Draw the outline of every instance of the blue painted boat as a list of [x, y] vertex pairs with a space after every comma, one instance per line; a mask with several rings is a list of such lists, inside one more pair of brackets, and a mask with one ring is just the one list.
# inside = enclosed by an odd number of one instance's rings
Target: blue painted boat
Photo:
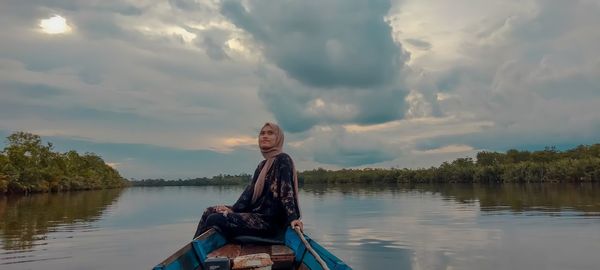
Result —
[[[323, 268], [307, 249], [301, 239], [295, 231], [288, 227], [284, 234], [283, 241], [267, 241], [252, 243], [252, 237], [241, 238], [241, 242], [228, 242], [224, 236], [214, 229], [210, 229], [180, 249], [152, 269], [155, 270], [195, 270], [200, 269], [204, 270], [237, 269], [258, 269], [255, 264], [254, 267], [244, 268], [242, 264], [247, 264], [248, 261], [240, 263], [238, 259], [256, 255], [269, 255], [272, 262], [271, 266], [262, 269], [281, 269], [299, 269], [322, 270]], [[314, 251], [321, 257], [329, 269], [342, 270], [352, 269], [342, 261], [309, 237], [304, 234], [305, 238]]]

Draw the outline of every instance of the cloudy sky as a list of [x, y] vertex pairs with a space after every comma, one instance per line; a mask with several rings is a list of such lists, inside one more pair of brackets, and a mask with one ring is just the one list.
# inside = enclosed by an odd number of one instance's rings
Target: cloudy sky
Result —
[[300, 1], [174, 0], [166, 1], [134, 0], [3, 0], [0, 4], [0, 132], [3, 138], [15, 131], [33, 132], [54, 143], [57, 151], [96, 152], [128, 178], [212, 176], [221, 173], [252, 172], [261, 158], [256, 146], [256, 133], [265, 121], [277, 121], [286, 131], [286, 151], [293, 156], [299, 169], [357, 167], [426, 167], [483, 150], [503, 151], [512, 148], [533, 150], [552, 145], [562, 148], [600, 142], [600, 0], [504, 0], [500, 1], [338, 0]]

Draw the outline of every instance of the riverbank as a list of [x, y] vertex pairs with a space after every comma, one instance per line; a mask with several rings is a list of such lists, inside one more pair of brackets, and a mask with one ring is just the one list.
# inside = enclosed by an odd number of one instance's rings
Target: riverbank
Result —
[[[378, 168], [327, 170], [322, 168], [300, 172], [298, 175], [300, 184], [323, 183], [342, 183], [346, 184], [375, 183], [389, 184], [394, 183], [539, 183], [580, 183], [589, 182], [600, 183], [600, 144], [589, 145], [583, 145], [564, 151], [559, 151], [554, 148], [549, 147], [541, 151], [528, 151], [510, 150], [504, 153], [483, 151], [478, 153], [475, 160], [471, 158], [459, 158], [451, 162], [445, 162], [437, 167], [410, 169], [406, 168], [402, 169], [393, 168], [387, 169]], [[149, 179], [130, 182], [135, 186], [163, 186], [226, 185], [245, 184], [249, 183], [251, 175], [221, 175], [210, 178], [200, 178], [180, 180]]]
[[[600, 144], [582, 145], [561, 152], [552, 146], [540, 151], [521, 151], [513, 149], [503, 152], [482, 151], [477, 154], [475, 159], [469, 157], [459, 158], [436, 167], [411, 169], [407, 168], [374, 168], [329, 170], [321, 168], [299, 172], [300, 185], [315, 183], [372, 184], [415, 183], [561, 183], [600, 183]], [[20, 132], [8, 136], [8, 145], [0, 154], [0, 194], [55, 192], [74, 190], [87, 190], [117, 188], [128, 186], [195, 186], [218, 185], [245, 185], [251, 182], [251, 174], [231, 175], [220, 175], [209, 177], [171, 180], [159, 179], [127, 180], [122, 177], [117, 170], [106, 164], [101, 157], [93, 153], [86, 153], [81, 155], [74, 151], [63, 153], [53, 152], [51, 142], [43, 146], [38, 135]]]
[[7, 137], [8, 144], [0, 153], [0, 194], [22, 194], [52, 192], [75, 190], [86, 190], [107, 189], [125, 187], [130, 183], [122, 177], [117, 170], [106, 164], [101, 157], [93, 153], [86, 153], [81, 155], [75, 151], [69, 151], [65, 153], [54, 152], [52, 144], [43, 145], [40, 136], [23, 132], [17, 132]]

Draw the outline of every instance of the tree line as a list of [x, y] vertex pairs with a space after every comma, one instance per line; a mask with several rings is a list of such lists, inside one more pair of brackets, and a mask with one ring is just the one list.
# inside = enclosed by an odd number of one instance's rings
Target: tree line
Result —
[[[402, 169], [394, 168], [387, 169], [378, 168], [328, 170], [321, 168], [300, 172], [298, 176], [301, 184], [337, 184], [416, 183], [525, 183], [566, 182], [576, 183], [585, 182], [600, 182], [600, 144], [581, 145], [567, 151], [559, 151], [554, 147], [548, 147], [540, 151], [521, 151], [513, 149], [503, 152], [484, 151], [477, 153], [476, 159], [466, 157], [443, 163], [437, 167], [410, 169], [406, 168]], [[149, 179], [131, 182], [135, 186], [181, 186], [214, 185], [248, 184], [252, 175], [242, 174], [240, 175], [221, 175], [210, 178], [199, 178], [180, 180]]]
[[581, 145], [569, 150], [559, 151], [554, 147], [547, 147], [541, 151], [522, 151], [511, 149], [504, 153], [484, 151], [477, 153], [475, 161], [470, 157], [456, 159], [450, 162], [445, 162], [436, 167], [413, 169], [374, 169], [370, 168], [362, 169], [327, 170], [321, 168], [300, 173], [300, 177], [305, 184], [318, 183], [452, 183], [528, 183], [551, 182], [600, 182], [600, 144]]
[[127, 179], [122, 178], [119, 172], [105, 163], [101, 157], [93, 153], [79, 154], [75, 151], [69, 151], [64, 153], [54, 152], [52, 143], [43, 144], [39, 135], [23, 132], [16, 132], [7, 137], [6, 147], [0, 153], [0, 194], [15, 193], [53, 192], [58, 191], [100, 189], [122, 187], [128, 185]]
[[[551, 182], [600, 182], [600, 144], [582, 145], [561, 152], [554, 147], [548, 147], [540, 151], [521, 151], [513, 149], [503, 152], [482, 151], [477, 154], [475, 160], [469, 157], [459, 158], [436, 167], [412, 169], [378, 168], [328, 170], [321, 168], [299, 172], [299, 180], [301, 184], [350, 183], [361, 184], [384, 183], [528, 183]], [[7, 137], [7, 145], [0, 153], [0, 194], [99, 189], [121, 187], [129, 185], [138, 186], [189, 186], [212, 185], [241, 185], [250, 183], [252, 176], [248, 174], [232, 175], [219, 175], [211, 177], [172, 180], [158, 179], [148, 179], [136, 181], [127, 181], [113, 168], [108, 165], [97, 155], [93, 153], [78, 154], [75, 150], [64, 153], [54, 152], [52, 144], [43, 145], [40, 136], [23, 132], [17, 132]]]
[[159, 179], [147, 179], [132, 181], [130, 182], [132, 186], [194, 186], [217, 185], [237, 185], [246, 184], [250, 183], [252, 176], [248, 174], [232, 175], [227, 175], [219, 174], [221, 175], [214, 176], [210, 178], [205, 177], [188, 179], [166, 180], [161, 178]]

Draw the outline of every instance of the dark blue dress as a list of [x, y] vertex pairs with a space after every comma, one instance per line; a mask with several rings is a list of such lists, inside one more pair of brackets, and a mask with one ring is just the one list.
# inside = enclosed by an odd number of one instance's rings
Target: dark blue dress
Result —
[[211, 227], [217, 227], [226, 237], [234, 237], [240, 235], [248, 235], [266, 237], [273, 236], [282, 230], [289, 226], [290, 222], [300, 218], [300, 214], [299, 207], [297, 203], [297, 196], [294, 191], [293, 176], [293, 163], [291, 157], [285, 153], [281, 153], [275, 157], [275, 161], [265, 177], [264, 189], [260, 198], [253, 204], [251, 203], [254, 189], [254, 185], [263, 166], [266, 161], [261, 162], [256, 169], [251, 183], [246, 188], [234, 205], [230, 206], [231, 211], [227, 214], [217, 213], [215, 207], [208, 207], [204, 212], [199, 223], [194, 238]]

